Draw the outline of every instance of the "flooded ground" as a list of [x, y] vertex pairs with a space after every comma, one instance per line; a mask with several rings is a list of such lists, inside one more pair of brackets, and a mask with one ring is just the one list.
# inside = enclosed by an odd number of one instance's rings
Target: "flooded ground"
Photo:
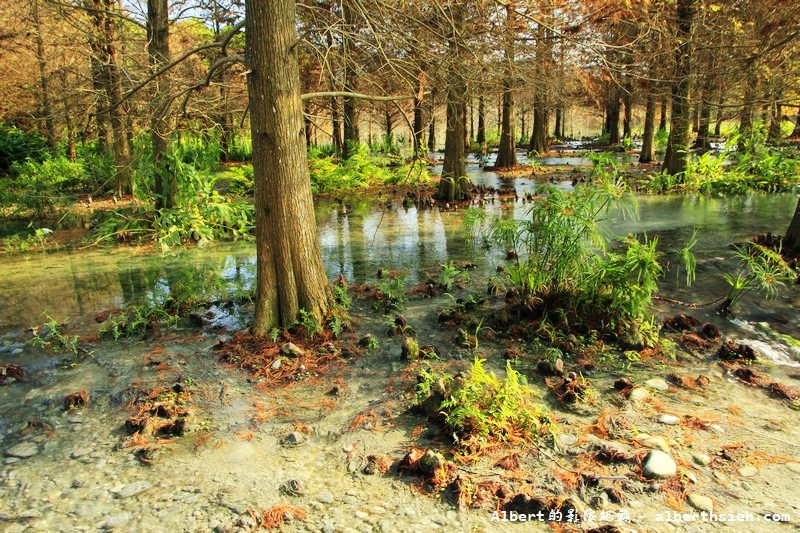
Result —
[[[42, 313], [88, 327], [99, 311], [164, 298], [179, 285], [205, 286], [233, 295], [250, 290], [256, 265], [252, 244], [238, 243], [138, 256], [123, 248], [6, 257], [0, 271], [0, 362], [16, 362], [29, 370], [26, 379], [0, 384], [0, 449], [5, 457], [0, 477], [0, 528], [6, 531], [236, 531], [254, 528], [253, 512], [286, 503], [306, 511], [307, 518], [283, 525], [287, 531], [466, 531], [549, 530], [547, 521], [518, 525], [493, 520], [491, 509], [459, 511], [443, 497], [421, 495], [417, 480], [394, 474], [364, 474], [369, 455], [399, 460], [408, 448], [443, 446], [422, 418], [407, 411], [407, 400], [394, 383], [402, 368], [400, 340], [387, 334], [386, 321], [367, 301], [357, 301], [353, 312], [360, 334], [372, 333], [380, 347], [321, 376], [307, 376], [289, 388], [266, 389], [240, 369], [220, 363], [212, 346], [249, 320], [247, 305], [205, 316], [203, 330], [183, 324], [139, 340], [93, 343], [77, 358], [34, 347], [24, 329], [46, 322]], [[786, 531], [800, 524], [800, 431], [795, 410], [758, 388], [741, 383], [707, 353], [681, 351], [679, 359], [667, 365], [607, 365], [587, 374], [599, 396], [594, 404], [569, 409], [558, 403], [540, 381], [531, 380], [558, 419], [557, 448], [521, 456], [516, 476], [530, 487], [569, 494], [595, 509], [597, 521], [578, 524], [582, 530], [607, 524], [647, 531]], [[403, 209], [400, 199], [387, 195], [369, 205], [348, 202], [319, 205], [317, 215], [326, 267], [331, 278], [343, 274], [352, 285], [375, 282], [379, 267], [408, 271], [408, 285], [418, 282], [450, 260], [468, 259], [476, 265], [465, 290], [481, 291], [503, 257], [470, 247], [456, 211]], [[613, 212], [604, 228], [615, 237], [638, 231], [660, 238], [663, 250], [679, 248], [698, 227], [698, 281], [688, 290], [668, 271], [660, 294], [666, 298], [697, 303], [711, 302], [725, 294], [723, 276], [732, 263], [730, 245], [767, 231], [785, 230], [797, 201], [795, 195], [753, 195], [741, 197], [640, 196], [638, 221]], [[788, 338], [800, 338], [799, 291], [793, 287], [772, 301], [745, 299], [733, 321], [718, 317], [711, 306], [691, 309], [661, 302], [657, 309], [659, 319], [684, 311], [718, 325], [724, 336], [747, 342], [774, 363], [760, 369], [789, 385], [800, 386], [800, 352]], [[704, 508], [726, 514], [752, 513], [752, 521], [662, 520], [673, 509], [666, 500], [665, 484], [633, 475], [601, 481], [626, 495], [621, 501], [599, 496], [598, 487], [569, 488], [563, 470], [580, 468], [579, 458], [599, 446], [612, 445], [629, 454], [660, 448], [676, 461], [688, 501], [683, 512]], [[176, 384], [192, 393], [193, 432], [162, 445], [146, 463], [122, 445], [134, 391]], [[452, 299], [440, 295], [433, 299], [411, 298], [402, 313], [420, 341], [440, 347], [455, 368], [467, 368], [472, 355], [453, 343], [454, 332], [439, 326], [435, 314]], [[523, 194], [535, 185], [532, 179], [506, 180], [472, 165], [469, 175], [479, 184], [514, 187]], [[487, 202], [486, 209], [511, 217], [524, 217], [528, 205], [521, 199], [509, 204]], [[499, 373], [504, 367], [503, 344], [487, 341], [480, 352]], [[90, 393], [89, 407], [65, 412], [62, 398], [83, 388]], [[624, 400], [614, 389], [614, 381], [627, 376], [644, 391]], [[668, 380], [669, 374], [709, 378], [705, 388], [685, 388]], [[511, 475], [489, 465], [482, 475], [505, 481]], [[602, 420], [612, 421], [604, 438], [591, 430]], [[369, 424], [353, 424], [364, 413], [372, 413]], [[300, 433], [296, 446], [285, 443], [287, 435]]]

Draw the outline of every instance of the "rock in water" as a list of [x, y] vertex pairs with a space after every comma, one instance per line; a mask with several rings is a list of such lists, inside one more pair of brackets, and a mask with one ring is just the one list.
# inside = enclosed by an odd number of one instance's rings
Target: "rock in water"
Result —
[[38, 447], [35, 443], [31, 442], [21, 442], [10, 448], [5, 451], [5, 455], [9, 456], [9, 457], [26, 458], [36, 455], [39, 451]]
[[653, 450], [646, 456], [643, 467], [643, 473], [646, 478], [651, 479], [665, 479], [674, 475], [677, 471], [677, 466], [674, 460], [667, 454], [658, 450]]

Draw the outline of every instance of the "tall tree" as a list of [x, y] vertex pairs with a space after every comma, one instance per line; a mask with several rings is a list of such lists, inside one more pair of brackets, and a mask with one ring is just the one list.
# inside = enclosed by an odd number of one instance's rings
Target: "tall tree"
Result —
[[505, 29], [505, 44], [504, 48], [505, 70], [502, 83], [503, 89], [503, 95], [501, 131], [500, 144], [495, 166], [500, 167], [511, 167], [517, 165], [516, 150], [514, 95], [515, 86], [514, 81], [515, 71], [514, 67], [515, 53], [516, 27], [514, 2], [508, 2], [505, 7], [506, 12]]
[[689, 145], [691, 71], [692, 71], [691, 43], [692, 25], [696, 9], [696, 0], [677, 0], [677, 20], [675, 54], [675, 72], [671, 96], [671, 114], [670, 131], [664, 165], [666, 173], [677, 174], [684, 172], [687, 164]]
[[[163, 160], [163, 154], [167, 146], [170, 134], [169, 122], [167, 117], [169, 102], [169, 76], [159, 76], [154, 82], [150, 110], [150, 121], [154, 179], [155, 205], [156, 209], [173, 208], [176, 203], [177, 186], [175, 172]], [[148, 61], [154, 73], [170, 61], [169, 36], [169, 17], [167, 0], [148, 0], [147, 9]]]
[[291, 0], [273, 0], [269, 2], [247, 0], [246, 5], [246, 42], [245, 61], [249, 70], [248, 85], [251, 114], [255, 192], [257, 271], [255, 313], [252, 331], [256, 334], [266, 334], [272, 327], [292, 325], [302, 308], [322, 323], [332, 304], [331, 292], [324, 268], [315, 220], [305, 144], [299, 74], [295, 3]]

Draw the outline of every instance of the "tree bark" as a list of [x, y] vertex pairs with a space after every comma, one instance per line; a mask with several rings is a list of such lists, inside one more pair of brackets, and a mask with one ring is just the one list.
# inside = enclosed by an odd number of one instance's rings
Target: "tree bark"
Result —
[[553, 135], [557, 138], [561, 138], [562, 122], [562, 110], [561, 106], [557, 106], [556, 109], [555, 120], [554, 131]]
[[67, 97], [69, 90], [67, 84], [67, 71], [62, 68], [59, 72], [61, 91], [64, 96], [62, 100], [63, 115], [64, 121], [67, 131], [67, 156], [71, 161], [76, 159], [75, 135], [70, 102], [70, 98]]
[[[176, 204], [177, 186], [175, 173], [163, 159], [163, 154], [167, 147], [171, 127], [167, 118], [170, 85], [168, 76], [162, 75], [153, 81], [154, 92], [150, 104], [150, 121], [154, 179], [155, 206], [156, 210], [173, 208]], [[152, 71], [156, 72], [170, 61], [169, 38], [169, 17], [167, 0], [147, 0], [147, 11], [148, 60]]]
[[[342, 36], [342, 40], [345, 58], [344, 79], [344, 91], [351, 92], [357, 92], [357, 78], [353, 60], [355, 49], [352, 36], [355, 31], [354, 16], [350, 4], [351, 0], [342, 0], [342, 10], [345, 26]], [[352, 155], [360, 142], [359, 117], [357, 102], [356, 98], [344, 97], [343, 102], [344, 130], [343, 157], [346, 159]]]
[[417, 96], [416, 94], [413, 101], [413, 138], [414, 156], [418, 158], [423, 148], [423, 100], [418, 95], [423, 91], [419, 91]]
[[618, 89], [613, 88], [611, 98], [607, 104], [606, 113], [606, 127], [605, 131], [609, 134], [609, 144], [614, 145], [619, 144], [620, 140], [619, 122], [620, 116], [620, 101]]
[[658, 131], [666, 130], [667, 126], [667, 97], [662, 97], [660, 104], [660, 117], [659, 122]]
[[116, 193], [120, 196], [133, 193], [134, 189], [131, 173], [131, 154], [128, 133], [128, 121], [122, 100], [123, 96], [122, 79], [117, 59], [116, 38], [116, 26], [113, 14], [117, 3], [113, 0], [91, 0], [91, 17], [97, 36], [100, 55], [98, 59], [102, 70], [101, 79], [110, 109], [110, 122], [113, 135], [113, 150], [116, 178]]
[[515, 50], [514, 46], [516, 34], [514, 16], [515, 12], [513, 3], [506, 3], [505, 39], [505, 76], [503, 82], [503, 99], [500, 144], [495, 166], [500, 167], [512, 167], [517, 164], [516, 151], [516, 142], [514, 96], [514, 72]]
[[690, 109], [690, 103], [689, 98], [692, 66], [691, 47], [690, 40], [693, 20], [696, 9], [696, 0], [677, 0], [677, 18], [678, 22], [675, 55], [676, 62], [675, 81], [672, 88], [672, 99], [671, 119], [667, 155], [664, 166], [667, 173], [675, 175], [685, 171], [687, 163], [689, 143]]
[[709, 132], [711, 117], [711, 109], [709, 104], [704, 100], [701, 104], [701, 108], [699, 112], [697, 136], [693, 147], [697, 149], [701, 152], [710, 151], [711, 147], [709, 136]]
[[50, 96], [47, 69], [47, 63], [45, 55], [44, 44], [42, 36], [42, 26], [39, 13], [39, 0], [33, 0], [32, 5], [32, 14], [35, 27], [36, 55], [39, 71], [40, 93], [40, 100], [41, 112], [44, 123], [44, 127], [45, 137], [52, 153], [56, 153], [57, 145], [52, 105]]
[[304, 135], [298, 61], [295, 2], [291, 0], [275, 0], [268, 2], [248, 0], [246, 4], [246, 63], [249, 70], [248, 85], [251, 115], [255, 194], [257, 268], [255, 313], [252, 331], [256, 334], [267, 334], [272, 327], [288, 327], [296, 321], [302, 308], [322, 324], [332, 304], [332, 296], [323, 263], [314, 214]]
[[476, 141], [477, 143], [483, 145], [486, 141], [485, 118], [485, 108], [484, 97], [480, 95], [478, 106], [478, 121]]
[[655, 161], [655, 144], [654, 146], [656, 104], [654, 95], [648, 90], [646, 98], [646, 108], [644, 125], [643, 142], [639, 160], [640, 163], [650, 163]]
[[624, 89], [623, 102], [624, 107], [623, 122], [623, 130], [622, 139], [632, 139], [632, 93], [631, 95], [632, 88], [629, 82]]
[[544, 98], [538, 90], [533, 99], [533, 122], [531, 136], [529, 146], [529, 151], [535, 154], [541, 154], [546, 153], [548, 149], [547, 136], [547, 116]]
[[[469, 181], [466, 176], [465, 147], [466, 118], [465, 114], [466, 94], [467, 90], [465, 77], [462, 71], [463, 67], [460, 62], [463, 52], [459, 34], [455, 31], [450, 35], [448, 46], [450, 55], [452, 59], [448, 66], [447, 113], [447, 124], [443, 168], [437, 192], [437, 199], [444, 201], [464, 200], [470, 198]], [[463, 6], [455, 6], [454, 11], [454, 27], [462, 28], [465, 15]]]
[[436, 122], [435, 115], [436, 109], [435, 104], [436, 92], [435, 88], [431, 90], [430, 107], [430, 119], [428, 130], [428, 134], [427, 147], [429, 152], [434, 152], [436, 148], [436, 127], [435, 129]]

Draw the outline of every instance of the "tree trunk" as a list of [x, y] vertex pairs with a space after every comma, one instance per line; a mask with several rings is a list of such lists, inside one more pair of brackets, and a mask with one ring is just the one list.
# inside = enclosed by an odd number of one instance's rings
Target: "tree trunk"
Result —
[[[155, 205], [156, 210], [173, 208], [176, 204], [177, 187], [175, 171], [163, 159], [163, 154], [167, 147], [171, 127], [167, 118], [170, 86], [168, 76], [162, 75], [153, 81], [154, 91], [150, 104], [150, 120], [154, 181]], [[152, 71], [156, 72], [170, 61], [169, 38], [169, 17], [167, 0], [148, 0], [147, 7], [148, 60]]]
[[478, 121], [476, 141], [477, 143], [482, 145], [486, 142], [485, 121], [485, 108], [484, 97], [480, 95], [478, 106]]
[[246, 63], [249, 70], [248, 83], [251, 117], [255, 196], [257, 268], [255, 313], [252, 331], [256, 334], [264, 335], [274, 327], [290, 327], [297, 319], [302, 308], [322, 324], [332, 304], [332, 296], [323, 263], [314, 214], [307, 158], [303, 135], [303, 119], [299, 77], [295, 4], [294, 0], [275, 0], [263, 3], [250, 0], [246, 2]]
[[606, 118], [606, 131], [609, 136], [609, 144], [614, 145], [619, 144], [620, 140], [619, 122], [620, 116], [620, 107], [619, 94], [615, 91], [612, 98], [607, 105]]
[[121, 75], [117, 59], [115, 28], [115, 20], [112, 14], [116, 8], [116, 2], [112, 0], [92, 0], [91, 15], [95, 29], [98, 33], [99, 49], [101, 53], [99, 60], [102, 70], [101, 78], [110, 109], [110, 121], [113, 134], [113, 151], [116, 175], [116, 193], [120, 196], [133, 193], [133, 185], [131, 173], [131, 155], [128, 134], [127, 118], [122, 100], [123, 94]]
[[524, 109], [523, 109], [520, 114], [521, 134], [521, 143], [526, 141], [525, 140], [527, 139], [526, 130], [526, 114]]
[[784, 245], [792, 250], [796, 252], [800, 251], [800, 197], [794, 213], [794, 214], [786, 233], [784, 240]]
[[546, 153], [548, 149], [547, 136], [547, 115], [543, 97], [538, 90], [533, 99], [533, 122], [531, 136], [529, 146], [529, 151], [535, 154], [541, 154]]
[[39, 72], [41, 114], [44, 121], [44, 125], [45, 137], [52, 153], [56, 153], [57, 145], [53, 114], [48, 83], [47, 65], [44, 48], [44, 44], [42, 36], [42, 27], [39, 12], [39, 0], [33, 0], [32, 5], [32, 14], [35, 27], [36, 55]]
[[469, 181], [466, 177], [465, 148], [464, 142], [465, 120], [463, 101], [466, 86], [461, 82], [452, 82], [448, 90], [447, 115], [447, 125], [443, 168], [437, 192], [437, 199], [444, 201], [464, 200], [469, 198]]
[[332, 130], [332, 144], [337, 153], [343, 153], [344, 149], [342, 134], [342, 122], [339, 107], [339, 102], [337, 97], [330, 98]]
[[495, 164], [498, 167], [512, 167], [517, 164], [515, 135], [513, 91], [511, 80], [507, 79], [504, 83], [503, 102], [501, 132], [499, 149], [497, 158]]
[[660, 104], [660, 117], [659, 122], [658, 131], [666, 130], [667, 126], [667, 97], [662, 97]]
[[697, 136], [693, 146], [701, 152], [705, 152], [711, 149], [711, 146], [709, 136], [709, 130], [711, 118], [710, 116], [711, 112], [710, 105], [704, 100], [700, 105], [702, 106], [699, 113]]
[[503, 82], [503, 99], [500, 144], [495, 166], [500, 167], [512, 167], [517, 165], [514, 96], [514, 84], [515, 38], [516, 34], [514, 16], [515, 12], [513, 3], [509, 1], [506, 5], [505, 38], [505, 78]]
[[667, 154], [664, 167], [667, 173], [675, 175], [685, 171], [687, 163], [689, 143], [690, 107], [689, 96], [690, 92], [691, 60], [691, 45], [690, 41], [694, 14], [696, 9], [696, 0], [678, 0], [677, 5], [677, 43], [675, 51], [676, 66], [675, 79], [672, 89], [672, 103], [670, 129]]
[[561, 106], [557, 106], [556, 109], [555, 121], [554, 130], [553, 136], [557, 138], [561, 138], [560, 134], [562, 127], [562, 110]]
[[63, 115], [65, 124], [67, 131], [67, 157], [71, 160], [75, 160], [76, 158], [75, 134], [71, 111], [70, 100], [67, 96], [69, 94], [69, 90], [67, 86], [67, 72], [65, 69], [61, 69], [59, 73], [62, 96], [65, 95], [62, 99]]
[[[355, 52], [355, 47], [352, 36], [355, 31], [354, 16], [350, 3], [353, 0], [342, 0], [342, 10], [345, 26], [342, 38], [345, 59], [344, 90], [350, 92], [357, 92], [357, 78], [353, 62], [353, 56]], [[360, 142], [359, 119], [357, 100], [349, 97], [343, 97], [344, 129], [343, 157], [346, 159], [352, 155]]]
[[654, 141], [655, 131], [655, 122], [656, 104], [654, 95], [648, 89], [646, 99], [646, 108], [644, 125], [643, 142], [640, 154], [639, 163], [650, 163], [655, 161], [655, 145]]
[[623, 97], [624, 112], [623, 119], [623, 139], [632, 139], [632, 93], [631, 95], [632, 88], [629, 83], [626, 85]]
[[[465, 200], [470, 198], [469, 181], [466, 176], [465, 145], [466, 118], [465, 113], [466, 94], [467, 90], [465, 77], [459, 60], [463, 53], [460, 35], [455, 31], [449, 36], [448, 49], [453, 60], [448, 67], [447, 121], [443, 167], [437, 191], [437, 199], [444, 201]], [[465, 17], [464, 6], [456, 6], [453, 11], [453, 23], [456, 30], [462, 29]]]
[[436, 148], [436, 140], [435, 136], [436, 132], [435, 127], [436, 122], [435, 115], [436, 108], [435, 107], [436, 90], [435, 88], [431, 90], [430, 109], [430, 120], [428, 130], [428, 136], [427, 147], [429, 152], [434, 152]]
[[[415, 96], [413, 102], [413, 137], [414, 157], [418, 157], [421, 153], [423, 148], [423, 100], [417, 96]], [[418, 94], [422, 94], [420, 90]]]
[[99, 41], [95, 36], [90, 36], [91, 59], [90, 57], [92, 80], [92, 86], [95, 93], [95, 119], [97, 130], [98, 149], [101, 153], [105, 153], [108, 149], [113, 135], [107, 110], [108, 106], [108, 99], [103, 78], [103, 67], [100, 61], [101, 52]]

